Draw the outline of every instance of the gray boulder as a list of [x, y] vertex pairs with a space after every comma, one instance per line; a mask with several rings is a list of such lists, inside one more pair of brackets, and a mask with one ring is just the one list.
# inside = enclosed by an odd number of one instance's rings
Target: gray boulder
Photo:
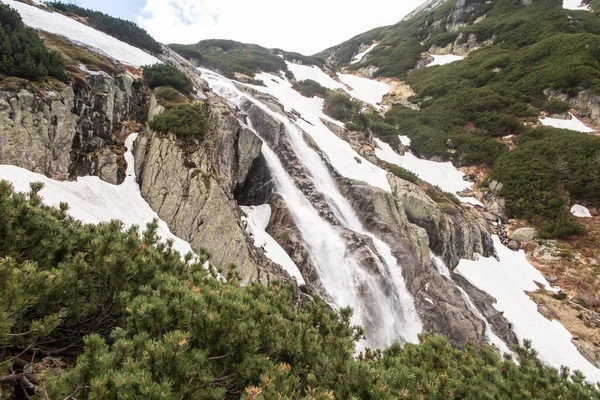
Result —
[[510, 235], [510, 239], [519, 242], [527, 242], [531, 241], [536, 237], [537, 233], [535, 229], [533, 228], [521, 228], [516, 230]]

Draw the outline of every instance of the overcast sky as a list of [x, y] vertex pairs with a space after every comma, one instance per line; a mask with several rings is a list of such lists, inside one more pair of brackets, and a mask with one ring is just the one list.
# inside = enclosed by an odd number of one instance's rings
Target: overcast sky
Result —
[[342, 42], [358, 34], [376, 27], [396, 23], [425, 0], [298, 0], [293, 2], [284, 0], [77, 0], [78, 4], [137, 22], [159, 41], [165, 43], [195, 43], [202, 39], [217, 38], [231, 39], [243, 42], [254, 43], [271, 48], [275, 47], [310, 55]]

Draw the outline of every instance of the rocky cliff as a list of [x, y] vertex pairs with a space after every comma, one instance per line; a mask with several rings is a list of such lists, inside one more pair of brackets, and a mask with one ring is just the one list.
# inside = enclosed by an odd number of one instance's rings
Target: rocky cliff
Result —
[[112, 76], [105, 73], [90, 73], [85, 76], [85, 82], [59, 86], [53, 90], [41, 90], [32, 85], [18, 91], [0, 91], [0, 163], [16, 165], [57, 179], [67, 179], [79, 175], [91, 174], [100, 176], [105, 181], [116, 184], [123, 180], [124, 165], [122, 141], [126, 132], [126, 122], [146, 122], [147, 89], [127, 74]]

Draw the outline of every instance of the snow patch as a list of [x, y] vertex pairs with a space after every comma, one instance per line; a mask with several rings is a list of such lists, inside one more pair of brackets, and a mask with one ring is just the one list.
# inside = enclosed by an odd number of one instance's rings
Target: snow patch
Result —
[[373, 50], [379, 43], [377, 42], [375, 43], [374, 43], [366, 50], [355, 55], [353, 59], [350, 63], [353, 64], [361, 62], [365, 56]]
[[588, 133], [595, 132], [595, 130], [587, 126], [574, 115], [571, 113], [569, 113], [572, 119], [568, 120], [547, 117], [545, 118], [539, 118], [539, 120], [543, 125], [557, 128], [562, 129], [566, 129], [581, 132]]
[[95, 176], [80, 177], [75, 181], [57, 181], [22, 168], [10, 165], [0, 165], [0, 179], [10, 182], [17, 192], [29, 192], [31, 182], [42, 182], [45, 186], [39, 193], [42, 197], [45, 205], [58, 207], [61, 202], [69, 203], [68, 215], [85, 223], [96, 224], [113, 220], [121, 220], [126, 228], [136, 224], [143, 231], [146, 225], [154, 219], [158, 220], [158, 234], [163, 240], [172, 239], [174, 243], [172, 247], [183, 255], [193, 251], [189, 243], [173, 235], [165, 222], [154, 212], [143, 198], [136, 180], [134, 158], [132, 151], [133, 144], [139, 134], [133, 133], [127, 139], [125, 145], [127, 149], [125, 156], [127, 167], [125, 181], [120, 185], [116, 186], [103, 181]]
[[427, 67], [450, 64], [454, 62], [463, 60], [464, 56], [450, 54], [446, 55], [431, 55], [434, 59], [431, 63], [427, 64]]
[[[460, 197], [456, 193], [472, 188], [473, 183], [463, 180], [464, 174], [456, 169], [451, 162], [447, 162], [443, 163], [420, 159], [410, 152], [406, 152], [402, 157], [392, 149], [390, 145], [376, 138], [375, 140], [379, 148], [375, 149], [375, 153], [378, 158], [384, 161], [397, 165], [414, 173], [421, 179], [433, 185], [439, 186], [442, 190], [456, 195], [462, 201], [474, 205], [483, 206], [483, 204], [473, 197]], [[405, 143], [410, 143], [410, 139], [406, 138]]]
[[288, 68], [293, 74], [297, 81], [314, 80], [322, 86], [326, 88], [334, 90], [338, 89], [342, 89], [345, 87], [342, 84], [331, 77], [324, 72], [317, 66], [307, 66], [293, 63], [289, 62], [286, 62]]
[[572, 10], [576, 10], [591, 11], [589, 5], [583, 4], [581, 0], [563, 0], [563, 8], [565, 9]]
[[538, 291], [538, 284], [550, 291], [558, 290], [549, 285], [540, 272], [529, 263], [523, 251], [514, 252], [503, 245], [498, 237], [494, 235], [493, 240], [499, 259], [481, 257], [476, 261], [462, 260], [454, 272], [466, 278], [472, 284], [496, 298], [495, 308], [503, 313], [512, 325], [515, 332], [521, 342], [526, 339], [530, 339], [533, 346], [538, 352], [541, 359], [555, 368], [559, 368], [563, 365], [582, 371], [591, 382], [600, 381], [600, 369], [596, 368], [583, 357], [571, 341], [572, 337], [568, 330], [557, 321], [551, 321], [542, 316], [537, 310], [537, 305], [529, 298], [525, 292]]
[[152, 64], [160, 62], [157, 58], [139, 49], [72, 19], [59, 13], [51, 12], [13, 0], [2, 0], [2, 2], [7, 4], [19, 12], [25, 24], [31, 27], [63, 36], [76, 43], [81, 44], [121, 62], [136, 67]]
[[351, 88], [350, 90], [345, 89], [351, 96], [362, 101], [371, 104], [377, 108], [381, 108], [378, 105], [382, 100], [385, 95], [389, 93], [390, 87], [385, 83], [353, 75], [344, 74], [338, 73], [337, 75], [340, 80]]
[[399, 139], [402, 144], [402, 145], [407, 146], [407, 147], [411, 145], [411, 140], [408, 136], [400, 135], [399, 134]]
[[266, 73], [256, 74], [256, 79], [263, 81], [266, 87], [247, 85], [257, 90], [270, 94], [279, 100], [284, 107], [286, 111], [296, 110], [303, 117], [296, 120], [295, 124], [310, 135], [315, 142], [324, 153], [331, 164], [338, 172], [345, 177], [369, 183], [373, 186], [381, 188], [391, 193], [391, 188], [387, 179], [387, 172], [373, 164], [355, 152], [347, 142], [337, 136], [325, 126], [321, 119], [335, 122], [323, 113], [323, 100], [317, 97], [310, 99], [305, 97], [293, 89], [291, 84], [282, 78]]
[[271, 215], [271, 208], [269, 204], [259, 206], [241, 207], [242, 211], [247, 215], [247, 229], [254, 239], [254, 243], [255, 247], [263, 249], [266, 256], [274, 262], [282, 266], [290, 275], [296, 279], [299, 284], [306, 284], [297, 266], [281, 246], [265, 231], [268, 225]]
[[574, 205], [571, 209], [570, 211], [573, 216], [580, 218], [592, 218], [592, 216], [590, 212], [586, 207], [579, 205]]

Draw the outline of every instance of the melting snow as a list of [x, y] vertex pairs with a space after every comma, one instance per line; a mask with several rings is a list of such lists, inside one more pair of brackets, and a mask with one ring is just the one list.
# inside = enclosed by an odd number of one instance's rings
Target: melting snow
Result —
[[289, 62], [286, 62], [288, 68], [294, 75], [297, 81], [314, 80], [322, 86], [333, 90], [338, 89], [342, 89], [345, 87], [342, 84], [324, 72], [317, 66], [309, 66], [301, 65]]
[[592, 218], [592, 216], [590, 212], [586, 207], [579, 205], [574, 205], [570, 210], [572, 214], [576, 217], [581, 218]]
[[0, 165], [0, 179], [10, 182], [17, 192], [30, 192], [30, 182], [42, 182], [45, 186], [40, 192], [44, 203], [50, 206], [58, 207], [61, 202], [69, 203], [68, 213], [74, 218], [86, 223], [96, 224], [117, 219], [122, 221], [126, 227], [138, 225], [142, 231], [148, 223], [155, 219], [159, 219], [158, 235], [164, 239], [172, 239], [174, 243], [173, 247], [183, 255], [189, 252], [193, 252], [189, 243], [173, 235], [165, 222], [161, 220], [142, 197], [135, 175], [134, 158], [132, 151], [133, 144], [139, 134], [135, 133], [128, 137], [125, 144], [127, 149], [125, 157], [127, 163], [126, 178], [122, 185], [116, 186], [108, 183], [95, 176], [80, 177], [75, 181], [57, 181], [19, 167], [8, 165]]
[[18, 11], [20, 13], [25, 24], [31, 27], [63, 36], [76, 43], [82, 44], [123, 63], [137, 67], [160, 62], [158, 59], [139, 49], [63, 15], [59, 13], [45, 11], [37, 7], [32, 6], [13, 0], [2, 0], [2, 2], [7, 4]]
[[351, 64], [358, 63], [362, 61], [364, 57], [374, 49], [378, 44], [379, 43], [373, 43], [368, 49], [355, 55], [355, 56], [351, 62]]
[[434, 60], [426, 66], [429, 66], [427, 67], [450, 64], [454, 62], [463, 60], [465, 58], [462, 56], [450, 54], [446, 55], [430, 55], [432, 56]]
[[269, 222], [271, 214], [271, 207], [267, 204], [266, 205], [247, 207], [241, 207], [242, 211], [247, 215], [247, 228], [253, 237], [255, 246], [263, 249], [266, 256], [274, 262], [282, 266], [290, 275], [296, 279], [299, 284], [306, 284], [297, 266], [281, 246], [265, 231]]
[[540, 118], [539, 121], [544, 125], [562, 129], [566, 129], [581, 132], [588, 133], [595, 132], [595, 130], [587, 126], [575, 116], [571, 113], [569, 113], [572, 119], [568, 120], [547, 117], [545, 118]]
[[309, 134], [319, 147], [326, 155], [332, 166], [342, 175], [348, 178], [362, 181], [391, 192], [391, 188], [387, 179], [386, 171], [374, 165], [354, 151], [348, 143], [331, 132], [323, 123], [321, 119], [333, 121], [322, 112], [323, 100], [318, 98], [306, 98], [292, 88], [290, 83], [272, 74], [264, 73], [256, 75], [256, 79], [261, 80], [265, 83], [266, 87], [252, 86], [254, 89], [271, 94], [281, 102], [287, 111], [296, 110], [303, 117], [295, 121], [300, 128]]
[[[421, 179], [433, 185], [437, 185], [443, 190], [456, 195], [459, 192], [472, 188], [472, 183], [464, 180], [464, 174], [456, 169], [451, 162], [447, 162], [443, 163], [420, 159], [408, 151], [402, 157], [392, 149], [390, 145], [376, 138], [375, 140], [379, 147], [375, 152], [376, 156], [382, 160], [402, 167], [416, 174]], [[484, 206], [478, 200], [472, 197], [461, 197], [457, 195], [461, 201], [475, 205]], [[410, 143], [410, 139], [405, 137], [404, 143]]]
[[537, 305], [524, 293], [538, 290], [538, 284], [550, 291], [557, 291], [549, 285], [540, 272], [533, 267], [527, 260], [524, 251], [513, 252], [502, 244], [497, 236], [492, 237], [500, 260], [481, 257], [476, 261], [462, 260], [454, 272], [466, 278], [472, 284], [496, 298], [495, 308], [503, 313], [511, 324], [520, 341], [530, 339], [534, 348], [538, 351], [540, 358], [555, 368], [559, 368], [563, 365], [582, 371], [591, 382], [600, 381], [600, 369], [596, 368], [583, 357], [571, 341], [572, 337], [565, 327], [557, 321], [551, 321], [542, 316], [537, 310]]
[[338, 78], [344, 83], [349, 86], [352, 90], [345, 89], [351, 96], [377, 107], [385, 95], [389, 93], [390, 87], [385, 83], [353, 75], [344, 74], [338, 73]]
[[582, 0], [563, 0], [563, 7], [564, 9], [573, 10], [577, 10], [590, 11], [590, 9], [589, 5], [582, 4]]
[[337, 73], [338, 78], [342, 83], [339, 82], [324, 72], [318, 66], [306, 66], [287, 62], [288, 69], [293, 73], [297, 81], [312, 80], [317, 82], [322, 86], [332, 90], [341, 89], [345, 90], [348, 94], [357, 99], [377, 107], [377, 105], [390, 90], [389, 86], [384, 83], [369, 79], [352, 75]]
[[405, 146], [410, 146], [411, 144], [411, 140], [408, 136], [400, 135], [399, 136], [400, 142]]

